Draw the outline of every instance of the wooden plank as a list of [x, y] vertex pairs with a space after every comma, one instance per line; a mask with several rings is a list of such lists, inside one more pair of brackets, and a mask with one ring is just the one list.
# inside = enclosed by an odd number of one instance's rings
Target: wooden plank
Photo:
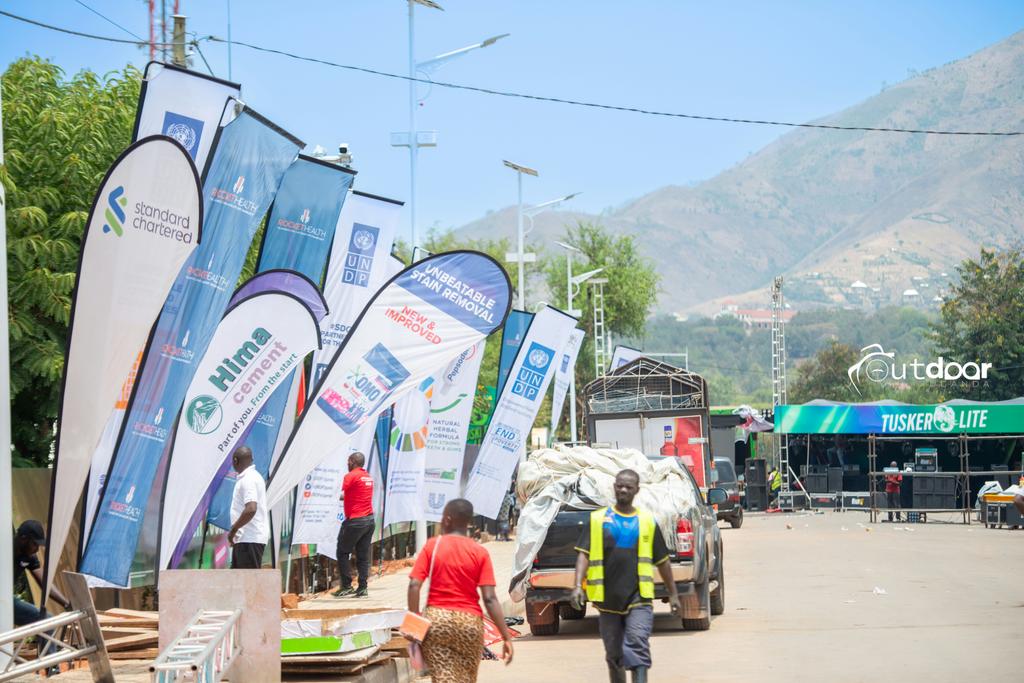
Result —
[[157, 645], [159, 640], [159, 634], [155, 631], [151, 631], [147, 633], [135, 634], [106, 641], [106, 645], [108, 652], [145, 649]]
[[145, 633], [151, 633], [156, 632], [155, 629], [130, 627], [107, 626], [103, 625], [101, 628], [103, 635], [106, 640]]
[[155, 621], [158, 620], [159, 616], [158, 612], [152, 611], [144, 611], [119, 608], [111, 608], [103, 612], [103, 614], [128, 618], [143, 619], [147, 619]]
[[109, 653], [109, 659], [118, 661], [131, 660], [138, 660], [151, 661], [157, 658], [159, 654], [159, 648], [146, 648], [142, 649], [114, 652]]
[[125, 627], [156, 629], [159, 625], [158, 620], [131, 618], [127, 618], [97, 614], [98, 623], [102, 626]]
[[286, 609], [282, 610], [282, 619], [341, 619], [360, 614], [364, 614], [391, 610], [391, 607], [371, 607], [367, 608], [342, 608], [320, 609]]

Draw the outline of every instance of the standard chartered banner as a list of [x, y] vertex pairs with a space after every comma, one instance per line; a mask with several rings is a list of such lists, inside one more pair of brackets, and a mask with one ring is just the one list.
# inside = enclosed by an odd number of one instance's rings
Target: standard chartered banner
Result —
[[[241, 442], [241, 438], [275, 389], [286, 382], [308, 353], [319, 345], [319, 330], [315, 313], [299, 298], [285, 293], [263, 292], [242, 300], [225, 315], [199, 364], [185, 396], [183, 412], [175, 433], [174, 448], [165, 482], [161, 531], [160, 568], [174, 568], [171, 558], [192, 515], [223, 462]], [[185, 546], [191, 536], [189, 532], [185, 538]]]
[[564, 348], [568, 343], [578, 320], [547, 305], [535, 317], [523, 342], [503, 391], [500, 396], [468, 482], [464, 497], [472, 502], [476, 513], [492, 519], [496, 518], [503, 498], [509, 487], [512, 476], [526, 447], [529, 434]]
[[434, 379], [430, 401], [430, 420], [426, 446], [422, 493], [422, 510], [427, 521], [439, 522], [446, 501], [460, 497], [461, 479], [464, 456], [477, 382], [484, 349], [484, 342], [480, 342], [462, 353], [441, 372]]
[[556, 370], [554, 378], [554, 388], [552, 404], [551, 438], [554, 438], [561, 415], [567, 393], [573, 376], [575, 363], [585, 335], [584, 330], [576, 328], [572, 331], [567, 344], [561, 355], [561, 359]]
[[[355, 175], [351, 170], [301, 154], [285, 173], [267, 221], [257, 269], [260, 273], [283, 269], [300, 273], [314, 283], [321, 282], [339, 217]], [[265, 477], [269, 476], [269, 468], [285, 416], [286, 407], [293, 392], [292, 380], [281, 384], [262, 408], [243, 443], [254, 451], [256, 468]], [[229, 467], [209, 507], [208, 521], [221, 528], [230, 528], [229, 514], [235, 479], [233, 471]]]
[[199, 245], [203, 215], [199, 178], [194, 163], [181, 146], [169, 138], [154, 135], [132, 145], [113, 163], [97, 192], [82, 239], [78, 271], [70, 315], [67, 354], [64, 371], [49, 518], [49, 542], [46, 547], [46, 586], [50, 586], [88, 474], [93, 451], [99, 442], [123, 384], [132, 369], [181, 266]]
[[177, 140], [194, 160], [199, 171], [204, 170], [228, 100], [240, 98], [241, 85], [171, 65], [150, 61], [144, 72], [133, 139], [137, 139], [156, 134], [166, 135]]
[[342, 482], [348, 471], [347, 462], [350, 453], [361, 452], [366, 458], [368, 470], [372, 468], [370, 461], [375, 425], [367, 424], [355, 436], [347, 447], [332, 454], [305, 477], [299, 488], [296, 504], [295, 523], [291, 544], [316, 544], [318, 553], [336, 560], [336, 542], [343, 518], [343, 504], [340, 499]]
[[402, 206], [400, 202], [352, 190], [341, 212], [334, 235], [324, 288], [325, 297], [330, 309], [329, 317], [324, 324], [324, 347], [314, 355], [311, 388], [316, 386], [360, 313], [370, 299], [393, 274], [389, 256]]
[[363, 425], [374, 420], [386, 407], [503, 324], [508, 312], [510, 287], [506, 272], [489, 255], [470, 251], [456, 251], [430, 257], [403, 270], [378, 292], [360, 315], [324, 375], [282, 455], [271, 478], [267, 499], [271, 506], [281, 499], [330, 453], [344, 448]]
[[145, 509], [156, 472], [168, 446], [170, 435], [195, 369], [221, 319], [242, 268], [248, 247], [279, 185], [286, 168], [293, 162], [302, 143], [250, 110], [244, 110], [223, 129], [204, 184], [204, 240], [183, 267], [156, 324], [138, 375], [81, 566], [82, 572], [119, 585], [126, 585]]

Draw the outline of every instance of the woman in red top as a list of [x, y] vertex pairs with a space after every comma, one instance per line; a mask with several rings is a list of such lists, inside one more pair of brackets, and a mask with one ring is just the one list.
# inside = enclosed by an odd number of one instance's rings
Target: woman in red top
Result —
[[429, 575], [430, 586], [424, 616], [432, 622], [423, 643], [423, 653], [434, 683], [472, 683], [476, 681], [483, 645], [483, 625], [479, 597], [482, 597], [489, 616], [500, 631], [503, 639], [503, 655], [506, 665], [511, 662], [513, 654], [512, 637], [505, 623], [502, 608], [495, 592], [495, 579], [489, 552], [468, 536], [468, 525], [473, 516], [473, 505], [465, 499], [454, 499], [445, 505], [441, 522], [442, 535], [429, 539], [418, 556], [411, 573], [408, 594], [408, 609], [418, 614], [420, 610], [420, 590]]

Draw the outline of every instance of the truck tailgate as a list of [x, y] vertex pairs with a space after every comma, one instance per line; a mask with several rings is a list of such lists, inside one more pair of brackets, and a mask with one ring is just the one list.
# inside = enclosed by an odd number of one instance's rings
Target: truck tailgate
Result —
[[534, 562], [534, 568], [547, 568], [574, 567], [578, 553], [575, 548], [579, 541], [582, 531], [588, 527], [590, 511], [567, 510], [559, 512], [549, 528], [546, 538]]

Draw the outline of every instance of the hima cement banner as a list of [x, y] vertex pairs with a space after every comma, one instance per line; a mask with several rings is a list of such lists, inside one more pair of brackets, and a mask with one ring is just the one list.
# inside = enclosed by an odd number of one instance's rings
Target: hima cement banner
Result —
[[552, 406], [551, 439], [555, 436], [567, 393], [570, 387], [575, 365], [585, 334], [582, 329], [574, 329], [562, 354], [555, 373]]
[[434, 381], [434, 377], [427, 377], [415, 391], [408, 392], [396, 403], [394, 407], [386, 483], [386, 507], [383, 520], [385, 525], [408, 521], [419, 521], [425, 519], [423, 505], [423, 487], [428, 437], [431, 424], [430, 402]]
[[508, 319], [503, 329], [499, 357], [497, 384], [497, 394], [500, 396], [523, 341], [535, 314], [517, 310], [512, 310], [509, 315]]
[[[317, 284], [321, 283], [339, 217], [355, 175], [351, 170], [301, 154], [286, 172], [268, 217], [256, 272], [264, 272], [281, 269], [298, 272]], [[252, 424], [244, 443], [260, 456], [256, 462], [257, 469], [265, 477], [269, 476], [269, 466], [277, 443], [288, 402], [294, 392], [292, 377], [274, 391]], [[229, 511], [234, 488], [235, 473], [229, 467], [209, 507], [208, 519], [212, 524], [226, 529], [230, 527]]]
[[50, 504], [49, 539], [46, 550], [46, 585], [50, 587], [83, 489], [88, 478], [91, 459], [126, 377], [131, 373], [164, 301], [182, 265], [200, 243], [202, 216], [201, 188], [196, 167], [181, 145], [166, 137], [153, 136], [133, 144], [115, 161], [99, 187], [83, 234], [75, 289], [73, 293]]
[[362, 312], [317, 387], [272, 476], [267, 498], [271, 506], [282, 498], [330, 453], [345, 446], [364, 423], [373, 421], [381, 411], [464, 351], [502, 325], [508, 313], [510, 286], [506, 272], [491, 257], [477, 252], [457, 251], [430, 257], [405, 269], [384, 286]]
[[[301, 273], [278, 269], [257, 274], [236, 290], [229, 303], [229, 311], [250, 298], [265, 294], [277, 294], [289, 296], [298, 300], [309, 310], [318, 324], [326, 316], [326, 304], [318, 287]], [[205, 486], [201, 501], [190, 518], [171, 560], [172, 566], [178, 566], [188, 546], [187, 539], [193, 535], [215, 500], [215, 494], [221, 493], [223, 488], [230, 487], [228, 491], [227, 507], [223, 513], [224, 518], [230, 518], [230, 501], [237, 475], [232, 468], [231, 457], [230, 451], [222, 457], [220, 466], [212, 480]], [[234, 445], [246, 445], [258, 423], [266, 405], [264, 401], [254, 420], [250, 414], [240, 437], [234, 437]], [[268, 471], [273, 456], [269, 448], [261, 451], [254, 450], [254, 464], [261, 473]], [[293, 364], [293, 371], [283, 378], [275, 381], [275, 386], [289, 385], [294, 377], [301, 377], [301, 362]], [[186, 449], [191, 446], [176, 439], [171, 452], [172, 461], [178, 448]], [[202, 374], [198, 372], [192, 384], [198, 382]], [[229, 519], [222, 528], [229, 529], [231, 523]], [[220, 326], [215, 334], [220, 335]], [[185, 406], [190, 404], [186, 397]]]
[[311, 388], [316, 386], [360, 313], [370, 299], [392, 275], [390, 253], [402, 207], [400, 202], [352, 190], [341, 212], [335, 232], [323, 291], [331, 312], [323, 327], [324, 342], [322, 350], [314, 355]]
[[512, 367], [509, 379], [500, 396], [466, 488], [464, 497], [472, 502], [476, 513], [492, 519], [496, 518], [502, 501], [510, 485], [512, 476], [525, 450], [529, 434], [564, 348], [568, 343], [576, 324], [576, 319], [547, 305], [535, 316]]
[[160, 568], [173, 568], [171, 558], [191, 517], [224, 461], [241, 443], [241, 438], [276, 388], [286, 382], [308, 353], [319, 346], [319, 330], [315, 314], [301, 299], [285, 293], [265, 292], [244, 299], [225, 314], [199, 365], [185, 396], [182, 418], [178, 422], [164, 490], [162, 510]]
[[183, 146], [195, 163], [200, 175], [205, 170], [217, 139], [217, 134], [222, 121], [227, 120], [229, 105], [238, 101], [241, 93], [241, 84], [169, 64], [152, 61], [147, 64], [143, 75], [133, 132], [133, 140], [158, 134], [170, 137]]
[[617, 345], [614, 350], [608, 370], [609, 374], [632, 361], [643, 356], [643, 352], [633, 348], [621, 345]]
[[803, 434], [1010, 434], [1020, 433], [1020, 425], [1024, 423], [1024, 403], [1018, 400], [986, 403], [960, 400], [934, 405], [876, 404], [830, 404], [781, 405], [775, 408], [775, 429], [776, 433]]
[[460, 497], [463, 463], [478, 377], [484, 350], [484, 342], [480, 342], [461, 354], [441, 372], [434, 379], [430, 401], [430, 423], [426, 447], [422, 492], [422, 505], [426, 521], [438, 522], [445, 504], [449, 500]]
[[223, 129], [204, 184], [204, 241], [186, 262], [161, 312], [140, 370], [81, 566], [82, 572], [119, 585], [125, 585], [154, 478], [169, 441], [170, 434], [198, 361], [204, 354], [231, 296], [231, 287], [239, 277], [249, 245], [279, 185], [286, 168], [293, 162], [302, 143], [250, 110], [244, 110]]
[[159, 134], [166, 135], [178, 141], [193, 159], [200, 172], [204, 170], [228, 100], [240, 98], [241, 85], [171, 65], [151, 61], [146, 67], [142, 82], [133, 139]]

